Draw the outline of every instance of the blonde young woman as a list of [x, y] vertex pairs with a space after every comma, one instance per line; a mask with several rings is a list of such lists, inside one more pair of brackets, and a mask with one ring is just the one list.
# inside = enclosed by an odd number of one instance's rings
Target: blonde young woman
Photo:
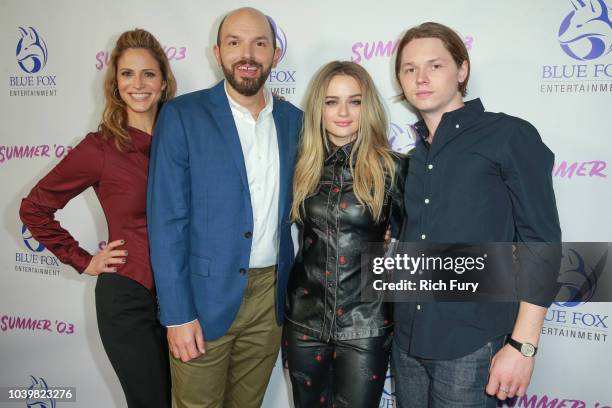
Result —
[[[105, 109], [97, 132], [88, 134], [58, 165], [37, 184], [22, 202], [20, 212], [21, 218], [36, 239], [43, 244], [63, 262], [74, 267], [78, 272], [97, 277], [95, 293], [97, 320], [102, 343], [122, 386], [129, 407], [170, 407], [170, 381], [167, 345], [165, 331], [157, 319], [157, 305], [152, 272], [149, 259], [146, 218], [146, 194], [149, 151], [154, 123], [161, 104], [175, 95], [176, 83], [163, 49], [153, 35], [141, 29], [124, 32], [119, 38], [112, 53], [104, 83]], [[91, 255], [55, 220], [54, 213], [89, 187], [93, 187], [106, 216], [109, 232], [109, 243], [99, 254]]]
[[371, 78], [362, 67], [354, 63], [336, 61], [323, 66], [314, 78], [308, 92], [303, 131], [295, 170], [293, 202], [291, 215], [300, 227], [300, 249], [288, 287], [284, 340], [296, 408], [309, 408], [317, 406], [363, 408], [378, 406], [386, 375], [391, 342], [391, 306], [381, 301], [361, 302], [361, 255], [368, 242], [382, 242], [388, 227], [401, 225], [403, 214], [403, 190], [407, 161], [405, 157], [391, 151], [387, 138], [388, 123], [381, 101]]

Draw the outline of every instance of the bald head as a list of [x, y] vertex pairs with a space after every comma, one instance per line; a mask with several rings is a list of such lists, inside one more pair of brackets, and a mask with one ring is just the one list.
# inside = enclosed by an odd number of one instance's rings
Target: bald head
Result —
[[276, 37], [274, 24], [270, 18], [257, 9], [249, 7], [243, 7], [230, 12], [223, 18], [219, 26], [217, 36], [217, 46], [221, 47], [221, 42], [224, 35], [223, 26], [227, 24], [228, 26], [236, 24], [255, 26], [259, 24], [263, 24], [269, 26], [270, 40], [273, 46], [273, 49], [276, 49]]

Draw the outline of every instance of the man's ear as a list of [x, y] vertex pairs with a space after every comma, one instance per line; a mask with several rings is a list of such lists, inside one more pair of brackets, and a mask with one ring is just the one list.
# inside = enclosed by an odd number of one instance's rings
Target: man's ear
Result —
[[459, 83], [463, 83], [466, 79], [469, 71], [469, 65], [467, 60], [464, 60], [460, 66], [459, 65], [458, 80]]
[[274, 51], [273, 61], [272, 64], [272, 68], [276, 68], [283, 50], [280, 47], [276, 47], [276, 48]]
[[213, 47], [213, 52], [216, 60], [219, 66], [223, 65], [221, 64], [220, 47], [219, 45], [215, 44]]

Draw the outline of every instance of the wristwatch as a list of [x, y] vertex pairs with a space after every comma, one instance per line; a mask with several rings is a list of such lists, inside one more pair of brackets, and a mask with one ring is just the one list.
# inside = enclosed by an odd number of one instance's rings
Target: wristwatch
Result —
[[532, 357], [536, 355], [537, 351], [537, 347], [532, 344], [527, 342], [523, 343], [519, 342], [515, 340], [510, 337], [508, 337], [507, 343], [520, 352], [523, 356], [528, 357]]

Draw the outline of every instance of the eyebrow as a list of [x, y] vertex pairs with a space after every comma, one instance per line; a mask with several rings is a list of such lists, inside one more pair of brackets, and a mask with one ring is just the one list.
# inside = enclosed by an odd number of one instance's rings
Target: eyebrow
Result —
[[156, 68], [144, 68], [140, 69], [140, 70], [127, 67], [118, 67], [118, 71], [122, 72], [125, 71], [134, 71], [151, 72], [155, 72], [160, 71]]
[[[233, 34], [227, 34], [224, 38], [224, 40], [241, 39], [241, 37], [237, 35]], [[270, 42], [270, 38], [269, 38], [265, 36], [259, 36], [254, 39], [256, 41], [264, 40]]]
[[[349, 98], [361, 97], [363, 95], [360, 93], [358, 94], [350, 95]], [[328, 98], [339, 99], [340, 97], [332, 95], [329, 95], [325, 97]]]
[[[424, 62], [428, 63], [439, 62], [437, 61], [443, 62], [445, 58], [439, 57], [431, 59], [430, 59]], [[401, 66], [414, 65], [414, 63], [412, 62], [406, 62]]]

